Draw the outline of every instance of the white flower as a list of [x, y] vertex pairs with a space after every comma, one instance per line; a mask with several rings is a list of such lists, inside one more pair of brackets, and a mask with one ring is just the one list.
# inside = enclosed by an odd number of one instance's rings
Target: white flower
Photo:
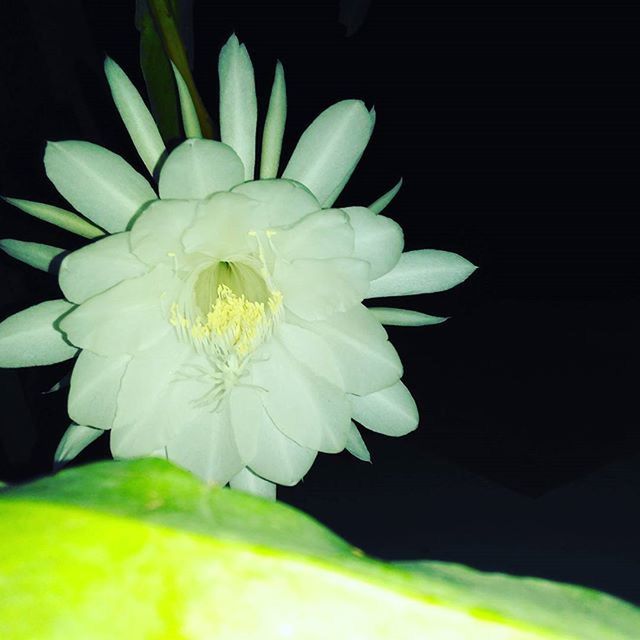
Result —
[[[69, 413], [75, 423], [67, 431], [55, 457], [67, 461], [107, 429], [115, 459], [160, 454], [207, 480], [273, 496], [276, 484], [294, 485], [307, 473], [318, 452], [336, 453], [346, 448], [361, 460], [370, 456], [353, 420], [374, 431], [399, 437], [418, 426], [417, 406], [401, 380], [402, 365], [381, 324], [427, 325], [441, 320], [418, 312], [362, 306], [365, 298], [416, 294], [447, 289], [467, 278], [475, 267], [456, 254], [432, 250], [403, 252], [403, 232], [393, 220], [378, 214], [397, 192], [397, 187], [369, 207], [332, 208], [368, 143], [375, 119], [360, 101], [346, 100], [324, 110], [303, 134], [280, 179], [276, 179], [286, 111], [284, 73], [278, 64], [264, 131], [259, 180], [254, 180], [256, 101], [252, 66], [246, 50], [233, 35], [221, 52], [219, 65], [221, 142], [201, 139], [194, 110], [181, 79], [177, 74], [186, 134], [191, 137], [167, 154], [154, 121], [135, 88], [114, 61], [105, 66], [114, 99], [134, 143], [150, 174], [158, 177], [158, 196], [148, 180], [113, 152], [83, 141], [50, 142], [44, 155], [47, 174], [57, 189], [76, 209], [109, 234], [65, 257], [58, 274], [64, 299], [45, 302], [8, 318], [0, 326], [1, 365], [14, 366], [55, 363], [78, 355], [71, 378]], [[103, 232], [77, 216], [42, 204], [9, 200], [21, 208], [89, 237]], [[2, 246], [8, 253], [44, 269], [60, 249], [5, 239]]]

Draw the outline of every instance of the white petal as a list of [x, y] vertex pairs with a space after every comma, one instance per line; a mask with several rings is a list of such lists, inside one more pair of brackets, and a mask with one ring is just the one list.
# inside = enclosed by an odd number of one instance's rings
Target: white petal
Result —
[[260, 219], [260, 208], [258, 203], [241, 194], [225, 192], [220, 192], [198, 205], [196, 219], [182, 237], [182, 244], [188, 253], [200, 252], [220, 260], [231, 259], [238, 255], [245, 255], [251, 250], [253, 241], [250, 233], [255, 227], [255, 221]]
[[443, 291], [453, 287], [467, 279], [477, 267], [460, 255], [446, 251], [434, 250], [419, 250], [407, 252], [402, 254], [398, 263], [392, 270], [372, 282], [366, 298], [411, 295]]
[[238, 453], [227, 410], [219, 410], [214, 413], [206, 410], [201, 420], [187, 425], [167, 446], [168, 457], [173, 462], [187, 469], [207, 482], [224, 485], [240, 472], [245, 466]]
[[136, 149], [147, 169], [153, 175], [158, 163], [165, 150], [165, 146], [153, 117], [136, 88], [118, 64], [107, 56], [104, 65], [105, 72], [115, 104]]
[[145, 209], [135, 222], [130, 233], [130, 244], [132, 252], [141, 260], [150, 265], [154, 265], [163, 262], [173, 264], [174, 259], [179, 259], [182, 252], [182, 245], [180, 240], [185, 230], [189, 228], [194, 220], [198, 203], [194, 201], [180, 200], [158, 200]]
[[368, 287], [369, 264], [363, 261], [350, 258], [334, 258], [325, 260], [313, 259], [299, 259], [292, 262], [277, 261], [274, 272], [274, 280], [282, 293], [285, 306], [295, 314], [306, 320], [319, 320], [337, 312], [348, 310], [362, 300]]
[[296, 359], [316, 374], [321, 376], [333, 385], [339, 388], [344, 389], [344, 381], [336, 355], [325, 339], [310, 329], [285, 322], [282, 322], [276, 330], [275, 336]]
[[282, 64], [278, 61], [276, 67], [274, 80], [264, 127], [262, 142], [262, 150], [260, 164], [260, 179], [269, 179], [277, 176], [287, 113], [287, 103], [285, 79]]
[[265, 407], [270, 417], [280, 431], [300, 445], [317, 451], [338, 452], [344, 448], [349, 421], [349, 410], [345, 395], [342, 391], [301, 364], [275, 340], [269, 344], [268, 358], [252, 363], [253, 380], [255, 384], [267, 390], [262, 396]]
[[380, 197], [370, 205], [368, 207], [369, 210], [376, 214], [381, 213], [395, 197], [401, 188], [403, 183], [403, 179], [401, 178], [394, 187]]
[[[346, 173], [340, 182], [334, 189], [327, 199], [322, 203], [327, 207], [332, 206], [344, 189], [351, 177], [351, 176], [364, 152], [364, 147], [359, 156], [356, 158], [352, 168], [348, 173]], [[371, 131], [375, 127], [376, 115], [375, 108], [372, 108], [369, 112]]]
[[371, 456], [361, 435], [355, 424], [352, 421], [349, 432], [345, 449], [355, 457], [366, 462], [371, 462]]
[[317, 451], [300, 446], [277, 429], [269, 417], [265, 413], [265, 419], [258, 424], [258, 445], [256, 454], [250, 464], [250, 469], [262, 478], [281, 485], [292, 486], [298, 483], [310, 469], [317, 456]]
[[28, 308], [9, 317], [0, 323], [0, 367], [21, 367], [52, 364], [72, 358], [77, 353], [77, 348], [69, 343], [58, 328], [59, 318], [72, 309], [73, 305], [65, 300], [59, 299], [44, 302]]
[[86, 350], [82, 350], [73, 368], [68, 403], [68, 411], [71, 418], [81, 424], [106, 430], [112, 427], [116, 412], [117, 398], [123, 376], [130, 358], [129, 356], [103, 357]]
[[232, 489], [247, 493], [270, 500], [276, 500], [276, 485], [261, 478], [256, 475], [247, 468], [243, 469], [230, 480], [229, 484]]
[[362, 102], [355, 100], [346, 100], [333, 105], [321, 113], [303, 133], [283, 174], [283, 178], [289, 178], [299, 181], [312, 191], [323, 207], [331, 206], [357, 164], [370, 138], [373, 127], [373, 119]]
[[354, 231], [345, 212], [339, 209], [328, 209], [308, 214], [289, 228], [276, 231], [270, 240], [280, 259], [290, 261], [300, 258], [312, 258], [319, 259], [345, 257], [351, 257], [354, 247]]
[[64, 141], [62, 142], [49, 142], [46, 148], [44, 160], [47, 175], [61, 195], [81, 213], [106, 230], [113, 232], [125, 230], [131, 219], [141, 208], [144, 204], [157, 198], [149, 183], [124, 160], [119, 156], [97, 145], [80, 141]]
[[204, 199], [216, 192], [228, 190], [244, 180], [244, 168], [241, 161], [232, 148], [218, 141], [199, 139], [189, 139], [182, 143], [172, 151], [161, 168], [159, 182], [159, 191], [162, 199]]
[[170, 60], [177, 86], [185, 135], [188, 138], [203, 138], [202, 133], [197, 112], [187, 85], [179, 70], [174, 63]]
[[419, 418], [416, 404], [407, 387], [399, 380], [396, 384], [366, 396], [351, 396], [353, 418], [367, 428], [378, 433], [391, 436], [401, 436], [413, 431], [417, 427]]
[[253, 67], [245, 45], [240, 43], [234, 33], [221, 49], [218, 68], [220, 85], [220, 122], [221, 140], [235, 150], [245, 167], [244, 179], [251, 180], [254, 176], [257, 105]]
[[422, 326], [440, 324], [449, 318], [429, 315], [418, 311], [395, 308], [379, 307], [370, 307], [369, 309], [376, 319], [381, 323], [386, 325], [405, 326]]
[[147, 454], [166, 445], [175, 437], [194, 424], [204, 422], [209, 425], [215, 420], [209, 406], [200, 406], [197, 400], [208, 390], [206, 385], [194, 378], [183, 375], [190, 370], [187, 365], [194, 356], [191, 346], [179, 342], [175, 334], [171, 333], [148, 349], [135, 354], [129, 363], [122, 379], [112, 431], [111, 448], [116, 457], [134, 457]]
[[146, 271], [146, 267], [131, 253], [129, 243], [129, 232], [124, 232], [119, 234], [111, 235], [71, 253], [62, 262], [59, 273], [59, 285], [68, 300], [79, 304], [96, 295], [127, 279], [143, 275]]
[[337, 313], [325, 321], [310, 323], [306, 326], [324, 338], [332, 351], [340, 369], [345, 390], [362, 395], [384, 388], [396, 382], [402, 376], [402, 364], [396, 351], [387, 338], [386, 331], [364, 306], [358, 304], [347, 312]]
[[237, 448], [241, 458], [248, 464], [256, 455], [259, 431], [261, 422], [265, 419], [265, 411], [257, 390], [242, 386], [236, 386], [229, 395], [229, 413]]
[[349, 217], [349, 221], [355, 232], [355, 246], [353, 256], [366, 261], [371, 265], [370, 278], [375, 279], [391, 270], [399, 261], [404, 244], [404, 239], [401, 227], [391, 219], [381, 215], [377, 215], [364, 207], [349, 207], [343, 209]]
[[110, 355], [133, 354], [150, 346], [172, 330], [165, 307], [169, 305], [171, 300], [172, 275], [167, 267], [160, 265], [146, 275], [123, 281], [99, 295], [92, 297], [61, 320], [60, 328], [69, 336], [69, 340], [83, 349], [88, 349], [100, 355]]
[[321, 209], [320, 205], [315, 197], [308, 189], [299, 183], [293, 181], [280, 179], [249, 181], [232, 188], [233, 193], [240, 193], [261, 203], [260, 213], [264, 218], [264, 227], [288, 225], [299, 220], [307, 214]]
[[0, 248], [12, 257], [17, 259], [37, 269], [44, 271], [54, 270], [54, 260], [64, 252], [64, 250], [53, 246], [32, 242], [28, 242], [12, 239], [4, 239], [0, 241]]
[[2, 197], [2, 199], [13, 206], [30, 215], [83, 237], [90, 238], [94, 238], [102, 236], [106, 233], [103, 230], [76, 214], [61, 208], [52, 205], [9, 197]]
[[58, 468], [62, 466], [73, 459], [90, 444], [103, 434], [103, 430], [76, 424], [71, 424], [65, 432], [54, 454], [54, 467]]

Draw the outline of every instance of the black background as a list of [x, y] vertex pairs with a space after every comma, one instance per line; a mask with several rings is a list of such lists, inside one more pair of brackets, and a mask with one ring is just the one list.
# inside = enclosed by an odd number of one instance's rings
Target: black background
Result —
[[[276, 58], [285, 65], [289, 98], [285, 161], [300, 133], [318, 112], [337, 100], [354, 97], [376, 107], [378, 118], [371, 145], [338, 204], [368, 204], [404, 176], [405, 186], [386, 212], [404, 226], [407, 249], [431, 247], [459, 252], [481, 267], [468, 282], [448, 292], [402, 300], [401, 305], [453, 318], [437, 327], [389, 329], [422, 415], [419, 431], [398, 440], [365, 433], [374, 462], [371, 466], [344, 454], [320, 457], [301, 485], [279, 490], [279, 498], [304, 509], [366, 551], [385, 558], [426, 558], [462, 562], [480, 568], [582, 583], [640, 602], [638, 539], [639, 439], [637, 427], [639, 291], [638, 245], [639, 101], [638, 95], [639, 25], [631, 3], [441, 3], [343, 2], [341, 25], [339, 2], [195, 2], [195, 78], [212, 114], [217, 111], [217, 51], [234, 29], [252, 54], [263, 118]], [[142, 88], [132, 3], [95, 0], [4, 0], [1, 42], [0, 194], [62, 204], [41, 167], [44, 140], [77, 138], [102, 144], [134, 161], [134, 153], [111, 101], [101, 69], [105, 52], [117, 60]], [[15, 482], [49, 472], [54, 449], [67, 424], [64, 393], [41, 395], [69, 369], [65, 366], [0, 371], [3, 424], [0, 433], [0, 478]], [[53, 277], [1, 256], [0, 311], [2, 317], [46, 298], [60, 297]], [[0, 235], [72, 248], [80, 245], [75, 237], [0, 203]], [[108, 456], [107, 442], [93, 444], [79, 461]]]

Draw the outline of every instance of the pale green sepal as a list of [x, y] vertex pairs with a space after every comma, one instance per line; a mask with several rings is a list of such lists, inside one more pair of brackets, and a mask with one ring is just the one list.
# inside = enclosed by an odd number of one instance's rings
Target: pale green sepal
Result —
[[154, 119], [139, 92], [119, 65], [111, 58], [105, 57], [104, 68], [114, 101], [126, 128], [137, 151], [150, 174], [154, 175], [159, 161], [166, 149], [165, 145]]
[[60, 256], [65, 250], [49, 245], [12, 239], [4, 239], [0, 241], [0, 248], [12, 257], [17, 259], [37, 269], [44, 271], [49, 271], [52, 267], [52, 263], [56, 257]]
[[276, 500], [276, 484], [267, 481], [255, 474], [249, 469], [245, 467], [229, 481], [229, 485], [233, 489], [264, 498], [268, 500]]
[[398, 263], [393, 269], [382, 276], [371, 282], [366, 298], [413, 295], [443, 291], [452, 288], [465, 280], [478, 268], [463, 257], [455, 253], [439, 250], [425, 249], [406, 252], [402, 254]]
[[155, 200], [157, 196], [147, 180], [122, 158], [113, 152], [94, 144], [83, 141], [68, 140], [48, 143], [45, 151], [44, 162], [47, 175], [61, 195], [77, 210], [108, 231], [113, 233], [125, 230], [133, 216], [148, 202]]
[[77, 348], [68, 343], [56, 326], [59, 318], [73, 308], [72, 304], [63, 299], [58, 299], [44, 302], [21, 311], [5, 319], [0, 325], [0, 367], [22, 367], [53, 364], [72, 358], [77, 353]]
[[252, 180], [254, 175], [257, 110], [257, 103], [253, 67], [245, 45], [240, 43], [234, 33], [221, 49], [218, 68], [220, 87], [220, 121], [221, 141], [231, 147], [241, 159], [245, 168], [245, 180]]
[[382, 325], [405, 326], [422, 326], [439, 324], [446, 321], [449, 317], [441, 317], [429, 315], [418, 311], [395, 308], [381, 307], [370, 307], [370, 311]]
[[350, 427], [347, 437], [346, 450], [358, 459], [367, 462], [371, 462], [371, 457], [367, 447], [356, 425], [352, 421]]
[[81, 236], [91, 239], [105, 235], [106, 232], [102, 229], [72, 212], [52, 205], [3, 196], [2, 199], [13, 206], [30, 215]]
[[187, 138], [202, 138], [203, 136], [196, 108], [186, 83], [179, 70], [171, 60], [171, 64], [176, 82], [181, 110], [184, 131]]
[[287, 114], [287, 102], [285, 78], [282, 64], [278, 61], [276, 65], [274, 80], [264, 127], [260, 165], [260, 179], [268, 179], [277, 177]]
[[368, 209], [377, 214], [381, 213], [395, 197], [399, 191], [402, 186], [403, 180], [401, 177], [394, 187], [380, 197], [370, 205], [369, 204]]
[[343, 189], [361, 157], [371, 136], [375, 117], [366, 108], [363, 102], [358, 100], [344, 100], [331, 106], [321, 113], [303, 133], [284, 172], [282, 177], [295, 180], [306, 186], [316, 197], [324, 208], [331, 206]]
[[65, 432], [54, 454], [54, 469], [60, 468], [73, 459], [90, 444], [103, 434], [104, 430], [72, 423]]
[[69, 373], [64, 376], [57, 382], [47, 390], [42, 392], [42, 395], [46, 395], [57, 392], [65, 388], [69, 387], [71, 378], [71, 373]]

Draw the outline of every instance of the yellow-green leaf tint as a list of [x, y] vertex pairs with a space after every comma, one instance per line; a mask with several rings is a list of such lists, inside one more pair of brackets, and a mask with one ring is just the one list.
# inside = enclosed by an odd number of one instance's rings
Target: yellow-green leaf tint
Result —
[[169, 638], [230, 640], [239, 638], [376, 639], [428, 638], [432, 640], [633, 640], [640, 622], [640, 613], [630, 605], [598, 592], [541, 581], [485, 575], [466, 568], [436, 563], [397, 566], [371, 560], [307, 516], [291, 508], [225, 489], [207, 486], [158, 458], [130, 462], [104, 463], [73, 469], [23, 487], [4, 489], [0, 495], [0, 614], [4, 639], [131, 638]]

